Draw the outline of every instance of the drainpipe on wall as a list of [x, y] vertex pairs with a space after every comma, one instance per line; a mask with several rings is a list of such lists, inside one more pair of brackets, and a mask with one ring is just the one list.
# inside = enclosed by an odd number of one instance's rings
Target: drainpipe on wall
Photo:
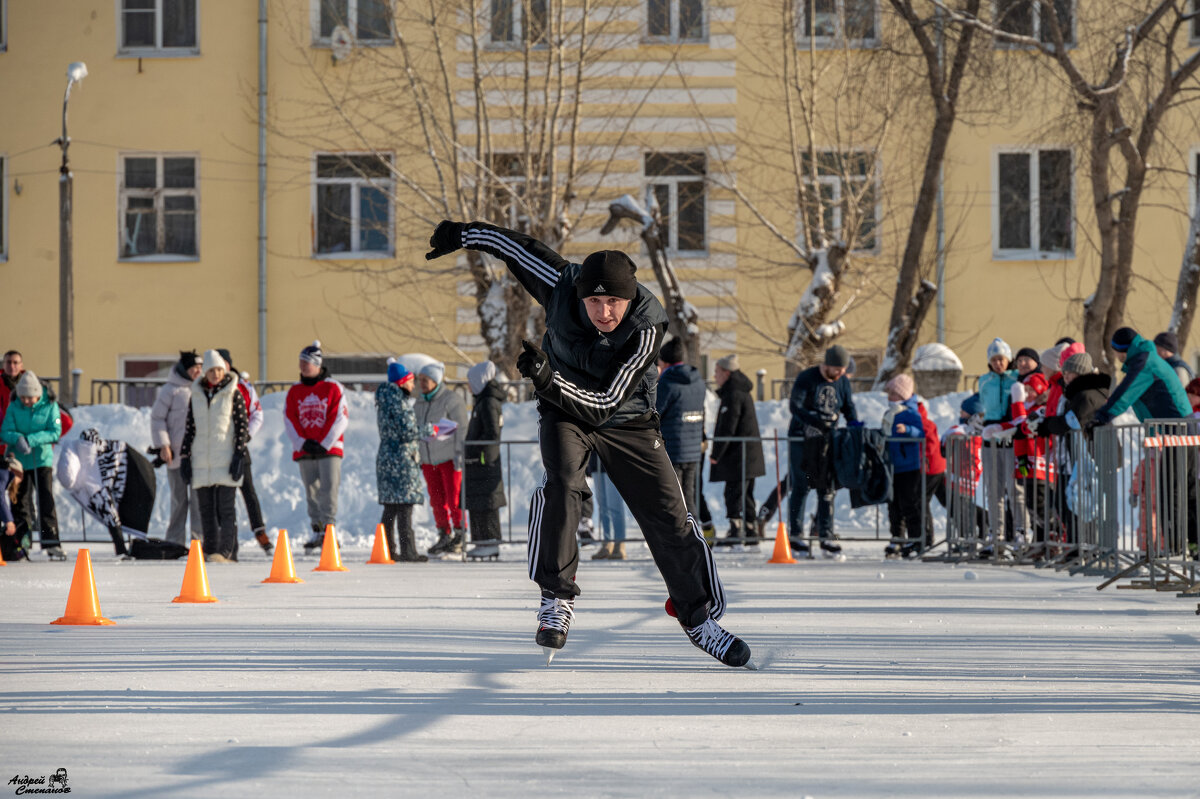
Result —
[[[938, 185], [936, 200], [936, 283], [937, 287], [936, 330], [938, 343], [944, 344], [946, 339], [945, 306], [945, 227], [944, 184], [944, 156], [939, 166]], [[943, 12], [939, 5], [936, 9], [937, 27], [937, 43], [938, 63], [943, 73], [942, 79], [945, 84], [945, 46]]]
[[267, 107], [267, 0], [259, 0], [258, 32], [259, 36], [258, 59], [258, 233], [257, 246], [258, 282], [258, 348], [259, 356], [258, 379], [260, 383], [268, 379], [267, 369], [268, 351], [267, 328], [267, 219], [266, 196], [267, 162], [266, 139]]

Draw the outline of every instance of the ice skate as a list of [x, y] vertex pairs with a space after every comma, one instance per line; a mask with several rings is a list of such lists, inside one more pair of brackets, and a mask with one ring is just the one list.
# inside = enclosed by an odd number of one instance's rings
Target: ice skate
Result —
[[841, 546], [833, 536], [820, 539], [820, 548], [824, 556], [829, 559], [839, 562], [845, 561], [846, 559]]
[[536, 641], [543, 649], [546, 659], [546, 664], [549, 665], [557, 651], [563, 648], [574, 616], [574, 598], [562, 599], [543, 593], [541, 599], [541, 604], [538, 614], [539, 625], [536, 636]]
[[61, 546], [54, 545], [45, 548], [45, 552], [49, 560], [56, 561], [65, 561], [67, 558]]
[[732, 667], [746, 667], [757, 671], [756, 666], [751, 663], [751, 650], [745, 642], [725, 630], [715, 621], [710, 618], [694, 628], [684, 628], [688, 638], [695, 646], [726, 665]]
[[898, 559], [901, 557], [902, 547], [900, 543], [894, 541], [887, 544], [885, 547], [884, 553], [885, 559], [892, 560]]
[[472, 561], [489, 560], [498, 560], [500, 552], [499, 542], [494, 540], [478, 542], [465, 553], [467, 559]]

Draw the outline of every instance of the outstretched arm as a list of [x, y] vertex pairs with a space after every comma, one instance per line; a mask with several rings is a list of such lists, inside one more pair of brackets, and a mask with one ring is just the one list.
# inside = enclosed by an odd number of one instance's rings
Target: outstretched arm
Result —
[[431, 251], [425, 256], [429, 260], [465, 248], [488, 253], [504, 261], [510, 271], [539, 304], [545, 305], [568, 261], [541, 242], [525, 234], [481, 222], [462, 223], [445, 220], [439, 224], [430, 240]]

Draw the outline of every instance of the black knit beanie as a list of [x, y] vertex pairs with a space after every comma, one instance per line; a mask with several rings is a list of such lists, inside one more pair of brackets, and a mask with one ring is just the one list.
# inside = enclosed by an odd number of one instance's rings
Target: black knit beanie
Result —
[[585, 259], [575, 284], [578, 298], [582, 299], [593, 296], [611, 296], [629, 300], [635, 299], [637, 293], [636, 268], [629, 256], [619, 251], [605, 250], [592, 253]]
[[1170, 331], [1166, 331], [1156, 335], [1152, 343], [1172, 353], [1179, 353], [1179, 342], [1176, 334]]
[[1136, 331], [1129, 327], [1123, 327], [1114, 332], [1111, 342], [1111, 346], [1113, 350], [1121, 352], [1127, 351], [1137, 335]]
[[186, 374], [188, 370], [195, 366], [202, 366], [202, 360], [196, 350], [190, 351], [180, 351], [180, 358], [177, 365], [182, 374]]
[[1031, 359], [1036, 363], [1040, 365], [1040, 354], [1032, 348], [1028, 347], [1023, 347], [1016, 352], [1016, 359], [1025, 356]]

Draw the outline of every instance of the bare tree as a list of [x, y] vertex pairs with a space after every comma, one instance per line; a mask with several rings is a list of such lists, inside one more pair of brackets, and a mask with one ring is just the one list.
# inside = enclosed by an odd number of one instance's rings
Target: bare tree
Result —
[[[321, 50], [310, 47], [307, 14], [291, 3], [275, 5], [290, 27], [294, 58], [305, 67], [308, 94], [301, 105], [293, 98], [277, 99], [272, 131], [307, 148], [370, 152], [376, 160], [333, 157], [328, 169], [355, 173], [388, 194], [395, 218], [377, 212], [371, 222], [386, 236], [393, 223], [402, 240], [423, 240], [441, 219], [484, 220], [523, 231], [559, 250], [569, 238], [575, 221], [594, 203], [618, 149], [629, 144], [629, 122], [657, 82], [620, 83], [607, 73], [603, 57], [614, 40], [613, 6], [596, 7], [593, 0], [515, 0], [508, 4], [474, 0], [396, 0], [390, 15], [375, 23], [386, 29], [380, 42], [359, 42], [349, 57], [331, 66]], [[444, 286], [467, 277], [487, 356], [513, 378], [521, 340], [540, 335], [541, 313], [505, 268], [475, 250], [427, 263], [411, 252], [406, 259], [372, 262], [337, 259], [333, 249], [325, 266], [355, 273], [372, 297], [411, 297], [414, 287]], [[371, 320], [380, 335], [444, 343], [445, 335], [426, 331], [428, 320], [408, 314], [396, 300], [372, 302]], [[339, 21], [348, 25], [352, 36], [363, 35], [362, 2], [357, 20], [325, 19], [337, 11], [338, 3], [322, 4], [322, 30]], [[322, 222], [350, 227], [349, 215], [321, 209], [314, 223], [320, 253]], [[589, 108], [584, 93], [603, 90], [612, 99]], [[589, 121], [604, 134], [584, 133], [583, 124]], [[355, 224], [369, 226], [360, 213]], [[385, 172], [370, 171], [382, 162]], [[596, 113], [613, 115], [596, 121]]]
[[[1148, 180], [1154, 174], [1153, 159], [1165, 118], [1183, 104], [1196, 101], [1195, 80], [1200, 64], [1200, 50], [1185, 48], [1192, 11], [1189, 0], [1156, 0], [1147, 7], [1145, 3], [1108, 2], [1098, 5], [1085, 38], [1083, 20], [1074, 20], [1053, 0], [1000, 3], [1001, 9], [1014, 14], [991, 22], [949, 6], [944, 0], [932, 0], [958, 24], [971, 26], [1012, 45], [1040, 54], [1066, 80], [1086, 134], [1087, 170], [1096, 217], [1099, 273], [1095, 292], [1084, 301], [1084, 343], [1103, 365], [1111, 367], [1108, 344], [1114, 331], [1122, 325], [1133, 276], [1136, 226]], [[1025, 19], [1037, 19], [1038, 30], [1024, 29]], [[1094, 43], [1106, 39], [1113, 44], [1110, 52]], [[1086, 42], [1084, 46], [1073, 47], [1075, 41]]]
[[1195, 316], [1195, 308], [1200, 287], [1200, 198], [1198, 198], [1191, 218], [1188, 237], [1182, 260], [1177, 286], [1176, 297], [1168, 327], [1177, 337], [1182, 347], [1188, 339]]

